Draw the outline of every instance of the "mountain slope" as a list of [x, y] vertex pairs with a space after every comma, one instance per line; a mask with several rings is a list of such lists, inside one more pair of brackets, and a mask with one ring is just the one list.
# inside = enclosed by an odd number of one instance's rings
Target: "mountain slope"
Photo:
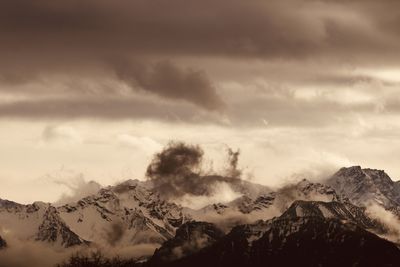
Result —
[[72, 229], [80, 236], [87, 240], [99, 243], [108, 243], [112, 245], [131, 245], [145, 243], [161, 243], [175, 235], [175, 229], [189, 219], [182, 213], [182, 208], [175, 204], [161, 199], [159, 195], [149, 190], [147, 186], [136, 180], [130, 180], [121, 184], [101, 189], [97, 194], [86, 197], [75, 203], [65, 205], [58, 208], [61, 216], [67, 224]]
[[165, 242], [162, 247], [156, 250], [152, 258], [152, 264], [156, 265], [164, 262], [168, 262], [173, 261], [178, 259], [192, 254], [200, 250], [213, 244], [224, 236], [224, 232], [211, 223], [203, 222], [196, 222], [188, 222], [182, 225], [177, 231], [175, 236], [171, 239]]
[[326, 183], [334, 188], [338, 194], [345, 196], [354, 204], [359, 206], [363, 206], [371, 204], [376, 204], [394, 212], [395, 214], [400, 215], [400, 183], [392, 181], [392, 180], [383, 170], [363, 169], [359, 166], [353, 166], [355, 167], [343, 168], [341, 169], [326, 181]]
[[280, 189], [275, 192], [271, 192], [253, 195], [249, 194], [245, 195], [227, 203], [218, 203], [210, 205], [198, 210], [193, 210], [187, 209], [186, 211], [194, 219], [200, 221], [208, 221], [216, 223], [222, 221], [226, 224], [228, 220], [232, 227], [236, 224], [256, 221], [262, 219], [269, 219], [275, 216], [279, 216], [296, 200], [334, 201], [342, 201], [342, 198], [336, 193], [334, 189], [329, 186], [318, 183], [313, 183], [304, 179], [298, 183]]
[[[212, 245], [201, 250], [196, 253], [172, 262], [165, 262], [161, 264], [153, 265], [151, 260], [148, 266], [286, 266], [392, 266], [397, 266], [400, 259], [400, 251], [394, 244], [378, 237], [352, 222], [341, 220], [333, 216], [322, 213], [320, 203], [295, 203], [281, 216], [265, 222], [261, 221], [254, 224], [238, 226], [234, 228], [225, 236]], [[304, 207], [309, 213], [297, 212], [298, 207]], [[338, 209], [331, 207], [340, 214]], [[321, 213], [316, 212], [318, 209]]]
[[285, 211], [280, 217], [282, 219], [287, 219], [305, 217], [317, 217], [327, 219], [335, 219], [347, 223], [349, 222], [355, 224], [364, 229], [371, 230], [378, 232], [384, 232], [384, 227], [378, 222], [368, 217], [365, 213], [365, 209], [356, 206], [349, 203], [333, 202], [307, 201], [295, 201], [290, 208]]
[[85, 244], [86, 242], [70, 229], [61, 218], [59, 213], [52, 205], [41, 202], [36, 202], [29, 205], [24, 205], [5, 200], [0, 200], [0, 224], [5, 232], [6, 231], [12, 236], [21, 240], [33, 240], [47, 242], [55, 246], [68, 247]]

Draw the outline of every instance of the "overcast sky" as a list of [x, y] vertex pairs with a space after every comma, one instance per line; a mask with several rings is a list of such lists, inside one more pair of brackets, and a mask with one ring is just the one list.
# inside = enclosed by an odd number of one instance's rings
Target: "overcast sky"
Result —
[[244, 170], [245, 176], [264, 184], [276, 186], [298, 176], [324, 176], [343, 166], [355, 165], [386, 170], [395, 181], [400, 178], [400, 23], [400, 1], [390, 0], [158, 0], [13, 0], [0, 3], [0, 197], [26, 203], [36, 200], [53, 201], [83, 180], [94, 180], [104, 185], [131, 178], [143, 179], [146, 167], [152, 156], [171, 140], [179, 140], [202, 145], [206, 153], [207, 169], [222, 170], [226, 146], [241, 150], [240, 165]]

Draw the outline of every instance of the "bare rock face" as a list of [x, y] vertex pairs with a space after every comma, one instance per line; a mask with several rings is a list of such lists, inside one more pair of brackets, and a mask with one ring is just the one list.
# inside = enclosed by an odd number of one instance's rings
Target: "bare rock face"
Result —
[[380, 206], [387, 210], [393, 211], [396, 215], [400, 216], [400, 182], [395, 182], [382, 170], [368, 169], [364, 169], [359, 166], [353, 166], [355, 167], [343, 168], [341, 169], [327, 180], [327, 184], [333, 187], [337, 193], [346, 197], [354, 204], [358, 206], [364, 206], [372, 204], [375, 204]]

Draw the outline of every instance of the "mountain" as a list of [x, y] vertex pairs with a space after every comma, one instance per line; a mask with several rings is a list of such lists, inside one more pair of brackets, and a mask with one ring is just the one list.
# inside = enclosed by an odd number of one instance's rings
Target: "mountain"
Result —
[[21, 240], [32, 240], [48, 242], [56, 246], [67, 247], [86, 244], [87, 242], [70, 229], [68, 225], [64, 222], [56, 208], [48, 204], [39, 201], [29, 205], [24, 205], [5, 200], [0, 200], [0, 225], [2, 226], [3, 230], [9, 232], [9, 234]]
[[[83, 198], [76, 202], [56, 207], [48, 203], [38, 202], [28, 205], [24, 205], [6, 200], [0, 200], [0, 223], [5, 230], [10, 231], [20, 240], [32, 240], [46, 242], [58, 246], [67, 247], [92, 243], [99, 244], [107, 244], [113, 246], [123, 246], [141, 244], [161, 244], [174, 236], [177, 228], [186, 222], [192, 220], [191, 214], [187, 213], [182, 207], [172, 202], [167, 201], [161, 197], [151, 183], [137, 180], [129, 180], [120, 184], [100, 189], [97, 193]], [[203, 176], [205, 180], [229, 183], [233, 190], [245, 194], [257, 196], [270, 191], [267, 187], [238, 179], [219, 176]], [[263, 196], [256, 200], [262, 202]]]
[[92, 243], [107, 244], [114, 246], [122, 246], [149, 243], [150, 244], [160, 244], [174, 236], [176, 228], [189, 219], [182, 211], [181, 207], [173, 203], [164, 200], [156, 193], [151, 191], [148, 183], [132, 180], [114, 186], [110, 186], [102, 189], [94, 195], [88, 196], [76, 202], [57, 207], [48, 203], [38, 202], [28, 205], [24, 205], [6, 200], [0, 200], [0, 224], [4, 230], [21, 240], [30, 240], [50, 243], [55, 246], [68, 247]]
[[169, 262], [192, 254], [200, 250], [213, 244], [224, 236], [224, 232], [211, 223], [203, 222], [198, 222], [192, 221], [184, 224], [176, 231], [176, 235], [171, 239], [165, 242], [162, 247], [156, 250], [152, 258], [152, 264], [156, 265], [165, 262]]
[[56, 208], [52, 206], [48, 206], [43, 216], [43, 222], [39, 225], [36, 240], [42, 241], [46, 241], [52, 243], [60, 243], [61, 246], [66, 247], [71, 247], [77, 245], [81, 245], [88, 242], [79, 237], [75, 232], [71, 231], [69, 227], [66, 224], [61, 218], [59, 213]]
[[376, 204], [386, 209], [394, 212], [395, 214], [400, 215], [400, 182], [395, 182], [382, 170], [368, 169], [364, 169], [359, 166], [354, 166], [347, 168], [342, 168], [326, 181], [326, 183], [334, 188], [338, 194], [342, 195], [349, 199], [354, 204], [360, 206], [365, 206], [371, 204]]
[[323, 184], [310, 182], [304, 179], [293, 185], [286, 186], [276, 191], [268, 191], [253, 195], [251, 194], [246, 194], [228, 203], [217, 203], [209, 205], [198, 210], [184, 209], [194, 220], [216, 222], [222, 219], [229, 220], [232, 227], [243, 222], [253, 222], [262, 219], [269, 219], [275, 216], [279, 216], [296, 200], [334, 201], [345, 201], [335, 191], [332, 187]]
[[[232, 190], [242, 196], [226, 203], [215, 203], [196, 210], [181, 206], [163, 198], [151, 182], [129, 180], [114, 186], [104, 187], [94, 194], [85, 197], [75, 202], [59, 206], [41, 202], [25, 205], [6, 200], [0, 200], [0, 220], [1, 230], [18, 239], [49, 243], [56, 248], [66, 248], [80, 246], [111, 246], [117, 249], [141, 245], [157, 249], [149, 261], [143, 264], [150, 266], [224, 266], [238, 264], [245, 266], [260, 266], [268, 262], [269, 266], [285, 266], [296, 257], [297, 266], [370, 266], [365, 264], [381, 262], [384, 267], [398, 259], [398, 250], [396, 245], [377, 236], [388, 234], [387, 226], [367, 216], [365, 205], [371, 200], [387, 209], [394, 210], [398, 207], [400, 184], [393, 181], [382, 171], [353, 167], [341, 169], [324, 184], [302, 180], [295, 184], [285, 186], [275, 191], [267, 187], [233, 178], [218, 176], [203, 176], [211, 183], [216, 181], [228, 184]], [[371, 249], [376, 246], [376, 253]]]
[[189, 219], [182, 211], [181, 207], [173, 203], [165, 201], [156, 193], [151, 191], [148, 187], [148, 185], [136, 180], [130, 180], [115, 186], [111, 186], [101, 189], [97, 194], [86, 197], [75, 203], [68, 204], [58, 208], [60, 215], [67, 224], [72, 229], [80, 236], [90, 241], [97, 243], [107, 243], [113, 245], [130, 245], [148, 243], [156, 243], [161, 244], [166, 240], [174, 236], [176, 228]]
[[[397, 266], [400, 259], [400, 251], [394, 244], [375, 235], [354, 222], [363, 221], [362, 214], [359, 219], [353, 215], [348, 214], [345, 206], [335, 202], [331, 205], [318, 202], [309, 202], [301, 201], [293, 203], [285, 213], [279, 217], [266, 221], [259, 221], [253, 224], [242, 225], [234, 227], [226, 236], [217, 240], [211, 245], [185, 257], [173, 261], [157, 262], [150, 260], [148, 266], [271, 266]], [[353, 220], [343, 220], [348, 216]]]
[[324, 219], [334, 219], [346, 223], [352, 223], [364, 229], [374, 231], [380, 233], [385, 232], [385, 227], [379, 222], [368, 217], [365, 212], [365, 209], [356, 206], [349, 203], [333, 202], [309, 201], [303, 201], [299, 200], [294, 202], [280, 217], [282, 219], [289, 219], [313, 217], [318, 217]]

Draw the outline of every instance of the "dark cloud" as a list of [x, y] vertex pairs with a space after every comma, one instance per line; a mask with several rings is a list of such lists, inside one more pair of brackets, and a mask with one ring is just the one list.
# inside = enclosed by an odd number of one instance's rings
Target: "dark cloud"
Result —
[[229, 177], [238, 178], [241, 176], [242, 172], [238, 167], [238, 163], [240, 154], [240, 150], [238, 149], [237, 151], [231, 150], [233, 149], [229, 147], [227, 148], [228, 156], [228, 165], [227, 174]]
[[239, 151], [235, 152], [228, 148], [228, 161], [229, 167], [227, 171], [224, 175], [206, 173], [202, 170], [203, 152], [202, 148], [197, 145], [192, 145], [181, 142], [170, 142], [161, 152], [156, 154], [153, 158], [147, 169], [146, 175], [153, 184], [156, 191], [160, 193], [163, 197], [176, 200], [184, 196], [210, 196], [217, 193], [216, 190], [218, 185], [223, 183], [228, 185], [232, 191], [241, 194], [247, 194], [251, 193], [258, 194], [263, 191], [270, 191], [267, 187], [255, 185], [242, 179], [241, 172], [237, 167]]
[[[331, 71], [344, 62], [356, 65], [387, 64], [395, 65], [399, 63], [400, 48], [398, 24], [400, 15], [400, 3], [396, 1], [287, 0], [279, 1], [206, 0], [202, 1], [186, 0], [154, 0], [150, 2], [146, 0], [87, 0], [83, 2], [76, 0], [0, 1], [0, 91], [17, 96], [21, 94], [28, 100], [13, 100], [0, 104], [0, 116], [37, 118], [50, 117], [64, 118], [87, 117], [110, 118], [152, 118], [163, 119], [166, 110], [158, 105], [160, 99], [171, 101], [171, 105], [180, 102], [188, 102], [208, 111], [222, 111], [241, 121], [259, 121], [262, 113], [269, 114], [267, 120], [289, 123], [285, 118], [294, 114], [290, 102], [287, 111], [282, 111], [284, 117], [275, 119], [270, 110], [283, 103], [266, 101], [256, 117], [235, 117], [237, 113], [251, 114], [252, 106], [236, 106], [229, 110], [231, 104], [228, 99], [241, 100], [246, 96], [247, 88], [243, 88], [241, 94], [221, 93], [218, 77], [213, 71], [215, 63], [229, 59], [227, 81], [236, 81], [240, 75], [231, 70], [246, 62], [250, 65], [255, 61], [284, 62], [295, 62], [307, 70], [306, 62], [322, 60], [330, 66], [325, 80], [305, 81], [312, 85], [338, 83], [351, 86], [359, 81], [348, 81], [339, 74], [332, 82], [328, 79]], [[300, 74], [286, 72], [284, 68], [279, 70], [279, 84], [288, 81]], [[122, 82], [130, 87], [129, 93], [121, 94], [116, 88], [122, 84], [111, 84], [105, 87], [106, 80]], [[154, 96], [151, 102], [131, 98], [144, 92]], [[78, 80], [90, 80], [96, 90], [88, 86], [78, 86]], [[40, 90], [31, 85], [32, 81], [40, 82]], [[183, 118], [189, 108], [177, 115]], [[293, 97], [293, 90], [288, 87], [287, 91]], [[208, 63], [198, 64], [200, 58]], [[19, 84], [28, 84], [23, 89]], [[315, 118], [305, 120], [311, 123]]]
[[165, 61], [159, 62], [151, 66], [147, 66], [139, 63], [134, 64], [124, 61], [114, 65], [118, 77], [132, 86], [132, 88], [137, 88], [154, 93], [160, 96], [172, 99], [182, 99], [198, 105], [207, 109], [213, 110], [222, 109], [224, 105], [223, 101], [216, 92], [215, 88], [209, 80], [204, 72], [190, 69], [182, 70], [177, 67], [169, 61]]
[[[224, 121], [224, 116], [218, 113], [201, 112], [185, 104], [177, 105], [169, 102], [152, 100], [147, 98], [135, 97], [96, 97], [80, 98], [76, 97], [66, 98], [55, 98], [35, 100], [21, 100], [8, 103], [0, 104], [0, 118], [55, 119], [67, 119], [96, 118], [108, 120], [121, 119], [146, 119], [160, 121], [180, 123], [211, 124], [239, 127], [273, 127], [277, 126], [294, 127], [321, 127], [328, 126], [335, 122], [351, 121], [353, 114], [374, 114], [381, 105], [381, 101], [367, 102], [344, 103], [339, 100], [334, 101], [322, 95], [311, 100], [260, 95], [258, 97], [235, 100], [225, 112], [229, 117], [228, 121]], [[397, 97], [393, 96], [383, 104], [384, 110], [400, 113]]]
[[[228, 0], [206, 1], [156, 0], [150, 2], [143, 0], [128, 1], [124, 0], [108, 1], [104, 0], [70, 1], [64, 0], [60, 1], [40, 0], [33, 2], [26, 0], [2, 1], [1, 6], [2, 50], [26, 51], [35, 49], [45, 55], [60, 50], [67, 51], [73, 54], [79, 53], [87, 58], [102, 53], [108, 54], [112, 53], [177, 54], [205, 54], [237, 56], [302, 57], [323, 51], [352, 50], [356, 48], [369, 51], [385, 44], [386, 40], [376, 40], [362, 26], [342, 23], [340, 14], [346, 7], [355, 14], [361, 14], [365, 21], [380, 26], [379, 20], [391, 22], [385, 18], [384, 10], [390, 14], [399, 14], [393, 9], [399, 5], [394, 1], [381, 1], [377, 4], [354, 1], [314, 1], [306, 0], [266, 1], [258, 0], [252, 1]], [[373, 14], [366, 7], [370, 7], [381, 12]], [[330, 8], [330, 13], [321, 12]], [[15, 53], [8, 58], [16, 57]]]
[[195, 195], [207, 195], [209, 192], [209, 185], [205, 184], [200, 177], [200, 170], [204, 151], [198, 146], [194, 146], [179, 142], [171, 142], [159, 153], [156, 154], [147, 169], [146, 175], [153, 183], [158, 192], [168, 198], [175, 197], [180, 197], [188, 193]]
[[106, 97], [90, 96], [92, 97], [49, 98], [34, 100], [22, 100], [0, 104], [0, 117], [7, 118], [49, 119], [68, 119], [91, 118], [98, 118], [110, 120], [117, 119], [149, 119], [161, 121], [188, 122], [202, 123], [209, 122], [218, 122], [218, 114], [214, 115], [200, 112], [183, 104], [179, 105], [162, 101], [158, 101], [139, 97]]

